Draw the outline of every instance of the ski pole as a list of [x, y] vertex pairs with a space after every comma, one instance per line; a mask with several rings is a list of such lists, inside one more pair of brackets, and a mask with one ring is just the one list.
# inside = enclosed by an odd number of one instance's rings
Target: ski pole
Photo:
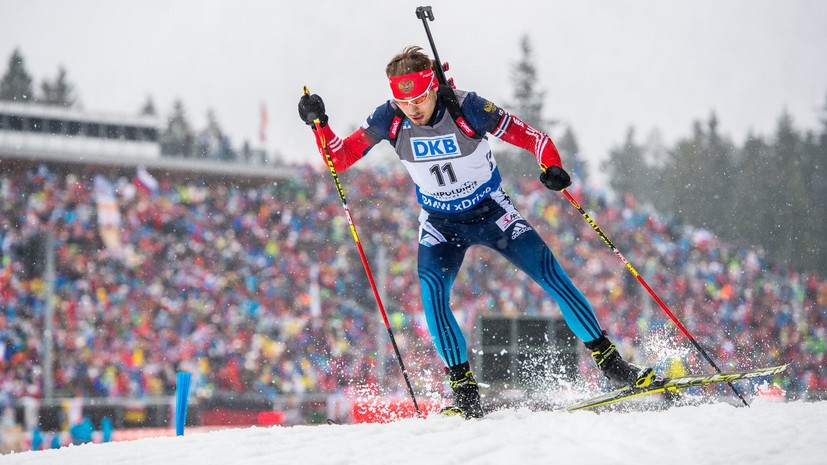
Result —
[[[707, 353], [666, 305], [615, 246], [592, 219], [572, 196], [564, 188], [561, 192], [568, 200], [580, 213], [604, 242], [621, 261], [644, 288], [682, 332], [699, 352], [719, 374], [723, 372]], [[727, 383], [734, 393], [738, 396], [745, 406], [749, 405], [738, 389], [729, 380]]]
[[[319, 117], [313, 120], [320, 143], [320, 150], [324, 156], [331, 174], [334, 181], [354, 240], [357, 247], [360, 258], [388, 334], [412, 400], [417, 416], [421, 417], [421, 415], [409, 377], [405, 367], [382, 302], [354, 223], [349, 207], [348, 207], [344, 191], [333, 163], [331, 154], [324, 135]], [[310, 95], [309, 89], [305, 85], [303, 90], [306, 95]]]

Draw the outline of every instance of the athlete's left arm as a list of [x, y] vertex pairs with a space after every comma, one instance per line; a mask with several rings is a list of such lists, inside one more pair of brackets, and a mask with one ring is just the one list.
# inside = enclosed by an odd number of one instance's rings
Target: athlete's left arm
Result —
[[469, 92], [463, 102], [462, 107], [462, 112], [470, 125], [480, 134], [489, 133], [513, 145], [524, 149], [532, 153], [543, 171], [550, 166], [558, 166], [562, 168], [560, 155], [555, 145], [548, 135], [532, 127], [513, 115], [473, 92]]

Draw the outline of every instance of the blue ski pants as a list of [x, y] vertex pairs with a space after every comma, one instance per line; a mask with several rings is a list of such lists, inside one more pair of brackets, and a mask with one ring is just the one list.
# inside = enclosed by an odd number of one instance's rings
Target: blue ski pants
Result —
[[520, 215], [503, 190], [499, 190], [470, 210], [458, 213], [441, 213], [422, 210], [420, 217], [418, 268], [424, 312], [431, 337], [439, 355], [447, 368], [467, 362], [466, 340], [450, 306], [450, 292], [469, 246], [481, 245], [497, 251], [536, 282], [556, 301], [568, 326], [579, 339], [589, 343], [604, 334], [590, 304], [564, 271], [547, 245], [525, 219]]

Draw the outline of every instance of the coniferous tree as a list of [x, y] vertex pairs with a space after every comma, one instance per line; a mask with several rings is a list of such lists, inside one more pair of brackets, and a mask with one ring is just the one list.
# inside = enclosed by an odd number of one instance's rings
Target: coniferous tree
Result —
[[229, 140], [222, 129], [215, 113], [211, 108], [207, 113], [207, 127], [199, 133], [196, 151], [196, 157], [203, 158], [227, 160], [235, 157], [229, 146]]
[[822, 199], [827, 198], [827, 175], [824, 164], [827, 159], [827, 146], [819, 145], [819, 135], [812, 131], [808, 131], [802, 142], [802, 152], [801, 168], [803, 193], [805, 204], [802, 210], [805, 220], [802, 225], [801, 240], [805, 252], [801, 258], [801, 266], [827, 274], [827, 246], [824, 242], [824, 226], [827, 222], [827, 207]]
[[645, 176], [641, 176], [641, 199], [650, 203], [660, 212], [667, 215], [674, 210], [674, 204], [671, 197], [667, 194], [670, 188], [667, 184], [665, 174], [665, 167], [669, 160], [671, 155], [666, 147], [661, 133], [656, 129], [650, 132], [643, 145], [645, 152], [643, 157], [646, 168]]
[[151, 96], [148, 95], [144, 103], [139, 112], [140, 115], [145, 116], [156, 116], [157, 112], [154, 101]]
[[775, 135], [774, 148], [777, 165], [775, 167], [776, 174], [768, 187], [776, 193], [775, 201], [771, 205], [776, 219], [774, 227], [778, 229], [776, 245], [781, 259], [790, 262], [798, 262], [802, 259], [801, 239], [805, 218], [803, 214], [807, 206], [801, 169], [802, 151], [803, 144], [800, 135], [794, 126], [791, 116], [785, 111], [779, 119]]
[[821, 126], [818, 133], [813, 135], [811, 142], [807, 144], [805, 157], [809, 161], [804, 168], [809, 174], [808, 186], [809, 190], [807, 195], [812, 207], [811, 212], [812, 216], [807, 223], [809, 231], [808, 235], [811, 244], [812, 254], [810, 261], [814, 264], [813, 268], [827, 276], [827, 243], [824, 229], [827, 224], [827, 203], [822, 200], [827, 198], [827, 93], [821, 111]]
[[194, 148], [194, 134], [189, 123], [183, 103], [179, 99], [174, 102], [172, 113], [168, 120], [168, 123], [160, 138], [161, 150], [162, 155], [187, 158], [193, 156]]
[[773, 202], [773, 197], [777, 195], [765, 181], [768, 177], [777, 175], [776, 162], [774, 158], [774, 152], [768, 143], [760, 136], [750, 133], [745, 141], [740, 158], [737, 180], [735, 186], [733, 208], [737, 220], [733, 223], [732, 232], [737, 239], [760, 247], [771, 237], [773, 218], [772, 209], [766, 206]]
[[45, 104], [67, 107], [75, 106], [76, 98], [74, 94], [74, 86], [68, 81], [66, 69], [62, 66], [58, 70], [58, 75], [54, 82], [50, 82], [44, 78], [41, 84], [42, 97], [38, 100]]
[[703, 148], [706, 161], [700, 170], [700, 175], [697, 180], [700, 202], [698, 210], [699, 217], [706, 220], [705, 224], [711, 229], [720, 235], [728, 235], [733, 220], [731, 215], [732, 195], [734, 188], [734, 153], [733, 144], [730, 140], [719, 133], [717, 116], [712, 112], [707, 123], [707, 130]]
[[588, 183], [589, 177], [588, 167], [580, 154], [576, 136], [572, 128], [568, 125], [562, 137], [557, 141], [556, 145], [561, 155], [563, 166], [569, 171], [573, 178], [576, 178], [580, 184], [585, 185]]
[[751, 135], [744, 144], [741, 157], [734, 171], [736, 180], [733, 195], [733, 221], [730, 238], [749, 243], [765, 249], [772, 260], [799, 268], [827, 272], [827, 247], [824, 240], [823, 226], [827, 221], [827, 209], [823, 200], [827, 194], [827, 183], [824, 164], [827, 157], [827, 147], [823, 143], [827, 138], [827, 120], [820, 134], [810, 132], [803, 136], [794, 126], [792, 118], [785, 111], [779, 119], [772, 141], [768, 142], [763, 138]]
[[628, 192], [638, 197], [644, 193], [640, 188], [642, 178], [646, 176], [647, 168], [644, 158], [645, 149], [635, 141], [635, 129], [630, 127], [627, 132], [625, 141], [622, 146], [610, 149], [609, 158], [602, 163], [602, 170], [609, 175], [609, 184], [614, 192], [620, 196]]
[[[510, 111], [532, 127], [545, 132], [554, 123], [543, 120], [543, 103], [545, 92], [538, 89], [538, 80], [531, 42], [528, 36], [524, 36], [520, 43], [521, 58], [514, 66], [512, 70], [512, 76], [514, 84], [514, 101], [510, 106]], [[515, 153], [519, 150], [509, 148], [504, 156], [508, 159], [500, 164], [500, 170], [505, 177], [511, 178], [514, 182], [520, 182], [521, 177], [537, 177], [540, 173], [540, 168], [535, 158], [524, 153]]]
[[713, 112], [705, 127], [697, 120], [693, 125], [693, 136], [678, 142], [665, 168], [664, 179], [675, 209], [674, 213], [681, 221], [711, 230], [719, 233], [731, 226], [730, 205], [732, 201], [734, 155], [732, 149], [732, 144], [718, 133], [718, 120]]
[[34, 94], [32, 83], [32, 78], [26, 69], [24, 58], [18, 49], [15, 49], [8, 63], [8, 68], [0, 82], [0, 100], [22, 102], [28, 102], [33, 100]]
[[664, 180], [667, 187], [667, 194], [672, 200], [673, 209], [671, 213], [681, 223], [688, 223], [693, 224], [698, 217], [695, 207], [696, 207], [695, 197], [697, 185], [695, 181], [699, 175], [697, 168], [704, 161], [701, 152], [702, 148], [703, 130], [699, 121], [695, 121], [693, 125], [693, 137], [679, 140], [671, 152], [671, 156], [664, 169]]
[[543, 131], [546, 125], [543, 116], [543, 100], [545, 96], [545, 92], [538, 89], [538, 80], [536, 67], [534, 63], [533, 49], [529, 36], [523, 36], [520, 43], [521, 59], [513, 66], [512, 75], [514, 82], [514, 100], [513, 107], [521, 119], [528, 124]]
[[803, 232], [802, 212], [805, 207], [802, 192], [802, 177], [800, 171], [801, 138], [793, 126], [791, 117], [785, 112], [779, 119], [773, 140], [769, 143], [758, 137], [750, 137], [745, 144], [739, 172], [738, 186], [735, 194], [736, 220], [732, 229], [738, 233], [737, 239], [744, 240], [764, 248], [773, 261], [791, 264], [801, 264], [801, 239]]
[[[810, 173], [810, 183], [812, 191], [812, 199], [823, 199], [827, 198], [827, 95], [825, 95], [825, 100], [821, 110], [821, 127], [818, 134], [814, 136], [814, 140], [809, 157], [811, 161], [807, 168]], [[827, 212], [827, 203], [823, 202], [818, 202], [823, 211]], [[827, 215], [825, 215], [824, 221], [817, 224], [825, 224], [827, 221]]]

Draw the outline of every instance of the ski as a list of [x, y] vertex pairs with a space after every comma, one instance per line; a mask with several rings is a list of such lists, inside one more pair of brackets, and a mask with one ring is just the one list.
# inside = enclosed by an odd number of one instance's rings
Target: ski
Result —
[[787, 369], [787, 364], [777, 366], [739, 371], [727, 372], [704, 375], [690, 375], [672, 378], [666, 378], [649, 386], [641, 388], [635, 387], [625, 387], [609, 392], [569, 405], [566, 410], [570, 412], [598, 407], [622, 401], [641, 396], [659, 393], [673, 393], [679, 390], [683, 389], [739, 380], [775, 375]]

